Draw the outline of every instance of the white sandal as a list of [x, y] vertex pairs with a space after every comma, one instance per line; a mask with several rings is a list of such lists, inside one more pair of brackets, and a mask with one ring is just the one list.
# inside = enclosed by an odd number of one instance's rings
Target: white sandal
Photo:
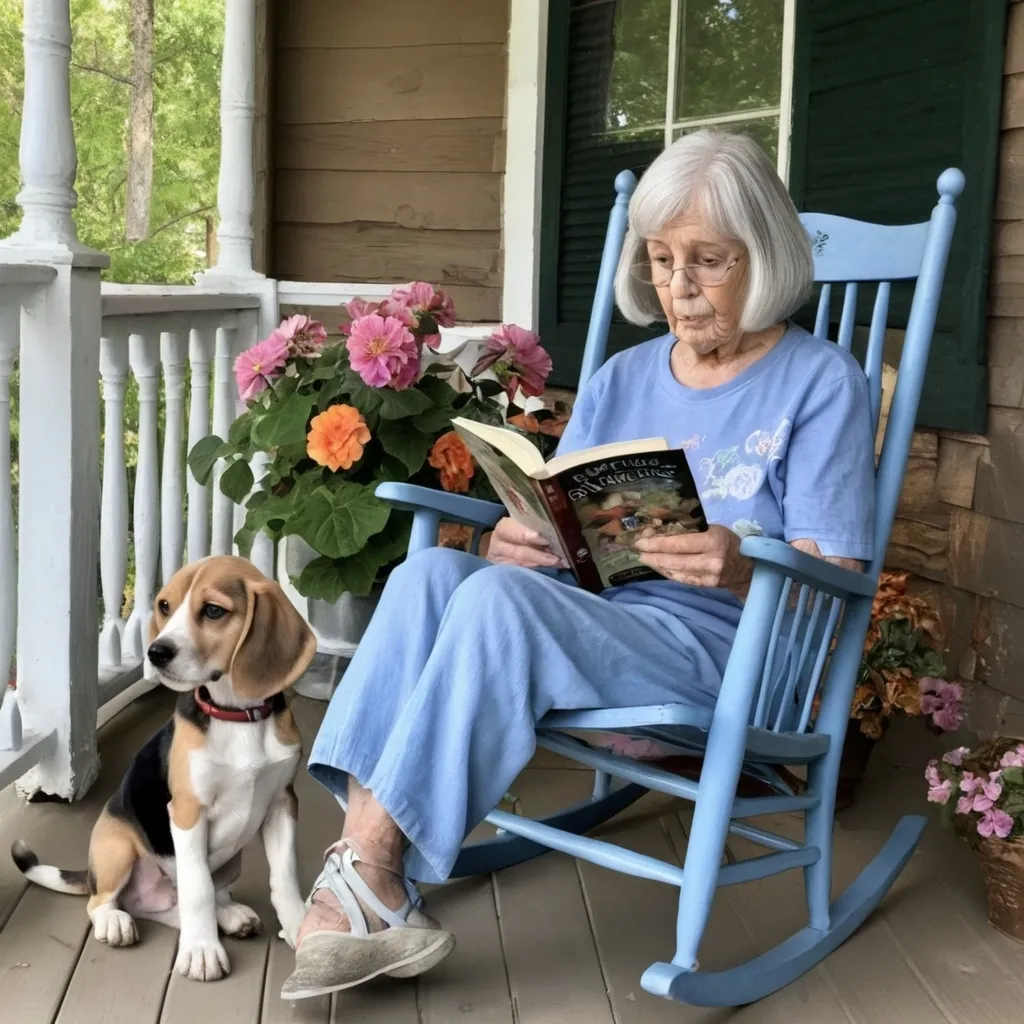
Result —
[[[315, 997], [356, 986], [383, 974], [394, 978], [410, 978], [425, 972], [447, 957], [455, 945], [454, 935], [441, 929], [438, 922], [414, 907], [408, 899], [398, 911], [387, 908], [355, 870], [354, 863], [362, 860], [350, 844], [343, 849], [329, 849], [323, 870], [314, 885], [306, 905], [310, 907], [313, 893], [320, 889], [328, 889], [338, 900], [350, 924], [351, 932], [319, 931], [307, 933], [296, 953], [296, 968], [283, 984], [281, 999], [295, 1000]], [[374, 912], [386, 925], [381, 931], [370, 932], [362, 906]]]

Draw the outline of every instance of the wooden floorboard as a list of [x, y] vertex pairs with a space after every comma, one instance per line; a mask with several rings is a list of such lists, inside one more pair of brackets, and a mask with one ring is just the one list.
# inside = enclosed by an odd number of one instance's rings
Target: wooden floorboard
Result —
[[[495, 874], [499, 924], [517, 1024], [615, 1024], [589, 919], [576, 860], [559, 853], [553, 853]], [[593, 783], [589, 774], [576, 771], [527, 769], [516, 783], [516, 794], [523, 802], [524, 812], [532, 816], [546, 814], [587, 797]]]
[[[246, 851], [235, 897], [259, 910], [266, 934], [252, 940], [226, 940], [234, 971], [226, 980], [203, 986], [172, 974], [178, 932], [140, 921], [141, 944], [126, 950], [111, 949], [90, 938], [84, 900], [27, 887], [5, 853], [14, 837], [25, 837], [43, 859], [72, 867], [84, 865], [90, 826], [134, 753], [168, 714], [173, 698], [158, 691], [125, 709], [100, 733], [103, 770], [94, 790], [79, 805], [23, 804], [10, 789], [0, 795], [0, 1019], [17, 1024], [444, 1024], [883, 1024], [1017, 1024], [1024, 1006], [1024, 948], [988, 927], [977, 859], [965, 845], [933, 824], [891, 893], [859, 932], [809, 974], [757, 1004], [736, 1010], [703, 1010], [656, 999], [640, 989], [640, 976], [651, 962], [672, 957], [677, 901], [670, 887], [615, 874], [555, 853], [491, 876], [425, 888], [428, 910], [456, 934], [457, 946], [449, 960], [417, 981], [382, 981], [335, 997], [289, 1004], [278, 997], [293, 964], [295, 956], [281, 939], [269, 898], [265, 857], [258, 841]], [[883, 745], [854, 806], [837, 820], [834, 892], [840, 892], [880, 847], [902, 812], [926, 812], [920, 766], [931, 754], [905, 739]], [[806, 912], [800, 872], [719, 891], [700, 955], [703, 968], [722, 968], [771, 947], [804, 923]], [[685, 804], [650, 795], [598, 831], [602, 837], [679, 864], [685, 856], [689, 818]], [[343, 814], [333, 797], [301, 771], [296, 784], [300, 807], [299, 846], [301, 884], [307, 890], [321, 868], [324, 849], [340, 836]], [[554, 755], [540, 754], [512, 787], [526, 814], [541, 815], [587, 796], [592, 777]], [[297, 699], [293, 706], [308, 751], [325, 707]], [[759, 824], [799, 837], [797, 817], [776, 816]], [[729, 855], [740, 859], [763, 852], [752, 844], [732, 838]], [[494, 833], [484, 824], [474, 836]]]

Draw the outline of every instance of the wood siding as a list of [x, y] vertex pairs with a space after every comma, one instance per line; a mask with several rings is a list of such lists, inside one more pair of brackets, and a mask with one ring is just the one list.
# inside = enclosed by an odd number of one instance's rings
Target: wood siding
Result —
[[[918, 588], [931, 593], [940, 606], [949, 644], [948, 670], [968, 683], [970, 725], [977, 730], [1020, 730], [1024, 719], [1024, 3], [1015, 1], [1010, 5], [1005, 69], [1001, 141], [990, 282], [988, 332], [988, 421], [985, 435], [967, 435], [944, 431], [918, 434], [888, 557], [889, 565], [913, 570]], [[957, 231], [971, 230], [968, 223], [959, 224]]]
[[285, 280], [395, 283], [420, 278], [440, 285], [452, 294], [461, 321], [497, 320], [501, 293], [500, 217], [504, 153], [504, 113], [507, 67], [508, 0], [396, 0], [339, 4], [327, 0], [296, 0], [277, 6], [274, 29], [272, 275]]

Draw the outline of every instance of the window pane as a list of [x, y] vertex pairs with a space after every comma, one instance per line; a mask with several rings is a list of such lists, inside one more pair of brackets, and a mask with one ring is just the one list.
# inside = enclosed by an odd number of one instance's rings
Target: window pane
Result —
[[[744, 134], [753, 138], [765, 151], [770, 157], [773, 162], [777, 162], [780, 124], [778, 115], [746, 121], [730, 122], [721, 126], [724, 130], [737, 134]], [[675, 131], [673, 138], [677, 139], [688, 132], [698, 130], [699, 129], [679, 129]], [[714, 127], [703, 125], [699, 127]]]
[[738, 111], [778, 106], [780, 102], [784, 0], [680, 0], [680, 42], [675, 121]]
[[607, 130], [610, 135], [621, 134], [627, 137], [650, 137], [664, 131], [666, 98], [668, 86], [668, 50], [670, 19], [670, 4], [665, 0], [619, 0], [615, 5], [614, 40], [607, 118]]

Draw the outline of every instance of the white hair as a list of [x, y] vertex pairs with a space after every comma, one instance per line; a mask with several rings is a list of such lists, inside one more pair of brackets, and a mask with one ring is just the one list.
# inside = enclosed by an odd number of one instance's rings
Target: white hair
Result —
[[792, 315], [809, 297], [814, 275], [809, 236], [800, 221], [794, 204], [765, 152], [748, 136], [704, 129], [681, 137], [658, 156], [642, 176], [629, 203], [629, 224], [615, 279], [615, 299], [626, 320], [643, 326], [665, 317], [653, 285], [634, 278], [630, 268], [647, 259], [646, 239], [689, 211], [698, 211], [710, 230], [743, 243], [749, 260], [748, 287], [739, 325], [743, 331], [760, 331]]

